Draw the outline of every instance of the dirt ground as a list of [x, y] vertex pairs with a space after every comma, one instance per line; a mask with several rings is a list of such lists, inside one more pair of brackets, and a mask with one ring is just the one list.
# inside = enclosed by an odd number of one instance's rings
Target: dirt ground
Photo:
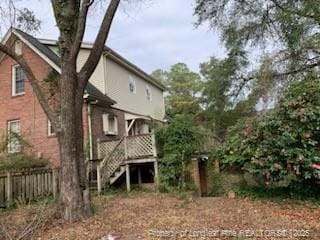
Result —
[[[202, 198], [188, 197], [183, 199], [167, 194], [146, 193], [138, 192], [138, 193], [103, 196], [94, 198], [95, 210], [95, 216], [74, 224], [64, 224], [56, 220], [51, 220], [28, 239], [72, 239], [77, 240], [104, 239], [109, 240], [106, 236], [111, 235], [130, 240], [143, 239], [245, 239], [320, 239], [320, 208], [312, 204], [300, 204], [286, 201], [279, 203], [236, 198], [237, 199], [219, 198]], [[40, 205], [36, 206], [21, 207], [17, 209], [0, 213], [0, 222], [7, 227], [9, 233], [23, 228], [39, 211]]]

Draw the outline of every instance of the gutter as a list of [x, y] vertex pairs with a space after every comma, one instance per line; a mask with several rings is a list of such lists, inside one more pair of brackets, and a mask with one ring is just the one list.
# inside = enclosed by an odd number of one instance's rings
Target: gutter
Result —
[[89, 144], [89, 157], [90, 159], [88, 160], [92, 160], [93, 158], [93, 143], [92, 138], [93, 140], [92, 131], [92, 108], [90, 102], [88, 102], [88, 109], [87, 113], [88, 117], [88, 128]]

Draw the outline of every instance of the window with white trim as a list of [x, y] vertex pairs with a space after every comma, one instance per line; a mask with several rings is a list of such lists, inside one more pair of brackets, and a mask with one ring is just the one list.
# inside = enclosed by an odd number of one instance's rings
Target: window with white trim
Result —
[[106, 113], [102, 115], [103, 125], [103, 131], [105, 135], [118, 135], [118, 121], [116, 116], [112, 114]]
[[129, 87], [129, 91], [132, 93], [136, 93], [136, 83], [135, 79], [131, 76], [129, 76], [128, 81]]
[[21, 151], [20, 132], [20, 120], [11, 120], [13, 121], [8, 121], [8, 153], [16, 153]]
[[151, 90], [149, 86], [147, 85], [145, 90], [146, 92], [146, 96], [147, 100], [151, 101], [152, 99]]
[[48, 136], [56, 136], [56, 134], [50, 120], [48, 120]]
[[25, 80], [26, 78], [23, 69], [18, 65], [16, 65], [12, 67], [12, 95], [14, 96], [21, 95], [25, 93]]

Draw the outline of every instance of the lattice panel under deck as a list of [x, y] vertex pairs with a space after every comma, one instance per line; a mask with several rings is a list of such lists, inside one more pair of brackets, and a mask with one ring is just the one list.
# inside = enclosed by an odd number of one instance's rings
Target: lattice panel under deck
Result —
[[154, 148], [152, 139], [152, 135], [143, 135], [139, 136], [131, 136], [127, 138], [127, 142], [128, 158], [132, 159], [137, 158], [139, 158], [147, 156], [152, 156], [154, 151]]

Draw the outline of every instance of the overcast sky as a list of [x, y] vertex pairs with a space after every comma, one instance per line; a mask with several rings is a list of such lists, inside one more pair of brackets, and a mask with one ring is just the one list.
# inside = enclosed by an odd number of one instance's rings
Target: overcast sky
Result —
[[[123, 56], [149, 73], [158, 68], [167, 69], [173, 64], [180, 62], [186, 63], [192, 70], [197, 71], [200, 63], [208, 60], [211, 55], [219, 57], [223, 57], [224, 53], [223, 47], [220, 43], [218, 35], [206, 26], [195, 28], [194, 23], [197, 19], [193, 16], [194, 0], [144, 0], [144, 4], [123, 4], [116, 15], [114, 21], [107, 45], [117, 51]], [[44, 38], [57, 38], [58, 34], [53, 17], [50, 1], [46, 0], [30, 0], [24, 2], [35, 11], [37, 16], [42, 20], [42, 28], [38, 36]], [[90, 15], [85, 40], [88, 41], [93, 41], [101, 20], [102, 15], [102, 11], [97, 5], [94, 10]]]

